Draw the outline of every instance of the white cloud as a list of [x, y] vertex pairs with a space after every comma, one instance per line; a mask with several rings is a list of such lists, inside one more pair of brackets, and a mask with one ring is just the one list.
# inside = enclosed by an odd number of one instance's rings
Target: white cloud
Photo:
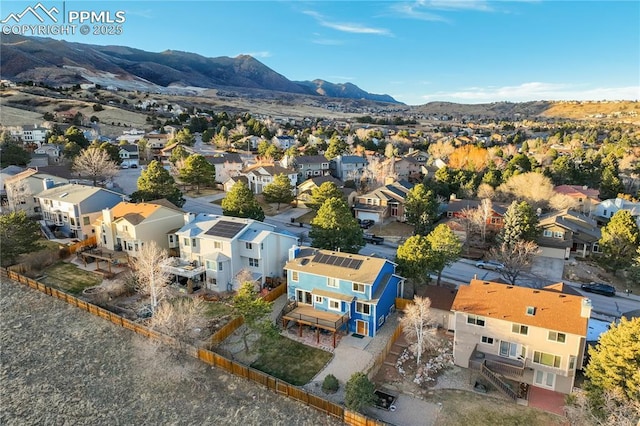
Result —
[[594, 87], [590, 88], [571, 84], [564, 84], [537, 82], [530, 82], [515, 86], [491, 87], [473, 87], [451, 92], [437, 92], [420, 97], [424, 102], [437, 101], [449, 101], [465, 103], [481, 103], [503, 101], [520, 102], [542, 100], [633, 100], [640, 98], [640, 86], [618, 87]]
[[401, 15], [408, 18], [422, 20], [427, 21], [444, 22], [448, 22], [447, 19], [439, 15], [429, 12], [424, 11], [422, 6], [419, 1], [416, 3], [396, 3], [391, 6], [392, 10]]
[[319, 24], [328, 28], [343, 32], [359, 34], [367, 34], [391, 36], [393, 34], [387, 29], [368, 26], [357, 23], [335, 22], [329, 20], [322, 15], [314, 11], [303, 11], [304, 14], [314, 17]]

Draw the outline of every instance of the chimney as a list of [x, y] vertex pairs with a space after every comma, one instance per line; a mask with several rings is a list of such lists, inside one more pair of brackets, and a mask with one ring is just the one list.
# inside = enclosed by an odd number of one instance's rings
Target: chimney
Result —
[[102, 209], [103, 221], [106, 226], [111, 226], [111, 225], [113, 221], [113, 214], [111, 209], [110, 208]]
[[46, 179], [43, 179], [43, 184], [44, 190], [50, 189], [54, 187], [54, 183], [53, 179], [48, 178], [44, 178]]
[[587, 298], [583, 298], [581, 304], [581, 317], [584, 318], [590, 318], [591, 311], [592, 307], [592, 304], [591, 299]]
[[296, 245], [293, 245], [289, 250], [289, 260], [294, 260], [299, 253], [300, 251], [300, 247]]
[[194, 219], [195, 221], [196, 214], [194, 213], [188, 212], [184, 214], [184, 221], [185, 225], [191, 223]]
[[386, 176], [384, 180], [384, 185], [390, 185], [394, 183], [395, 181], [394, 177], [390, 176]]

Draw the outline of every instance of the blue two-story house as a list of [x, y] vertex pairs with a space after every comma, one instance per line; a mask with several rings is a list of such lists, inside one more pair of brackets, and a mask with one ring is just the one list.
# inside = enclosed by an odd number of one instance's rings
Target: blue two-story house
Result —
[[374, 337], [395, 307], [395, 298], [401, 296], [404, 279], [395, 273], [396, 265], [387, 259], [312, 248], [295, 246], [290, 249], [289, 260], [285, 265], [288, 281], [288, 299], [293, 302], [283, 315], [283, 322], [294, 321], [301, 325], [308, 325], [335, 333], [341, 329], [358, 335]]

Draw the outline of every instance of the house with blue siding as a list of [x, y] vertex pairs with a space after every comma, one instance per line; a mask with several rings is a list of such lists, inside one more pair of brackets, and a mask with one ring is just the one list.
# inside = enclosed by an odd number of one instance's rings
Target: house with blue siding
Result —
[[374, 337], [379, 329], [384, 325], [389, 314], [394, 310], [396, 297], [402, 294], [404, 279], [396, 274], [396, 264], [383, 258], [305, 247], [293, 246], [289, 253], [289, 260], [285, 265], [288, 281], [288, 297], [291, 302], [283, 317], [283, 322], [294, 321], [301, 326], [306, 325], [335, 333], [340, 330], [360, 335]]

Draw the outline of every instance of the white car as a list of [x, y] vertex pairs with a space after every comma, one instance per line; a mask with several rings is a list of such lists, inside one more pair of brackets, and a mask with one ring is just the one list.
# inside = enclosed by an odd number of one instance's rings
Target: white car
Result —
[[497, 271], [504, 269], [504, 265], [503, 264], [496, 261], [489, 260], [487, 261], [481, 261], [477, 262], [475, 266], [481, 269], [492, 270], [499, 270]]

